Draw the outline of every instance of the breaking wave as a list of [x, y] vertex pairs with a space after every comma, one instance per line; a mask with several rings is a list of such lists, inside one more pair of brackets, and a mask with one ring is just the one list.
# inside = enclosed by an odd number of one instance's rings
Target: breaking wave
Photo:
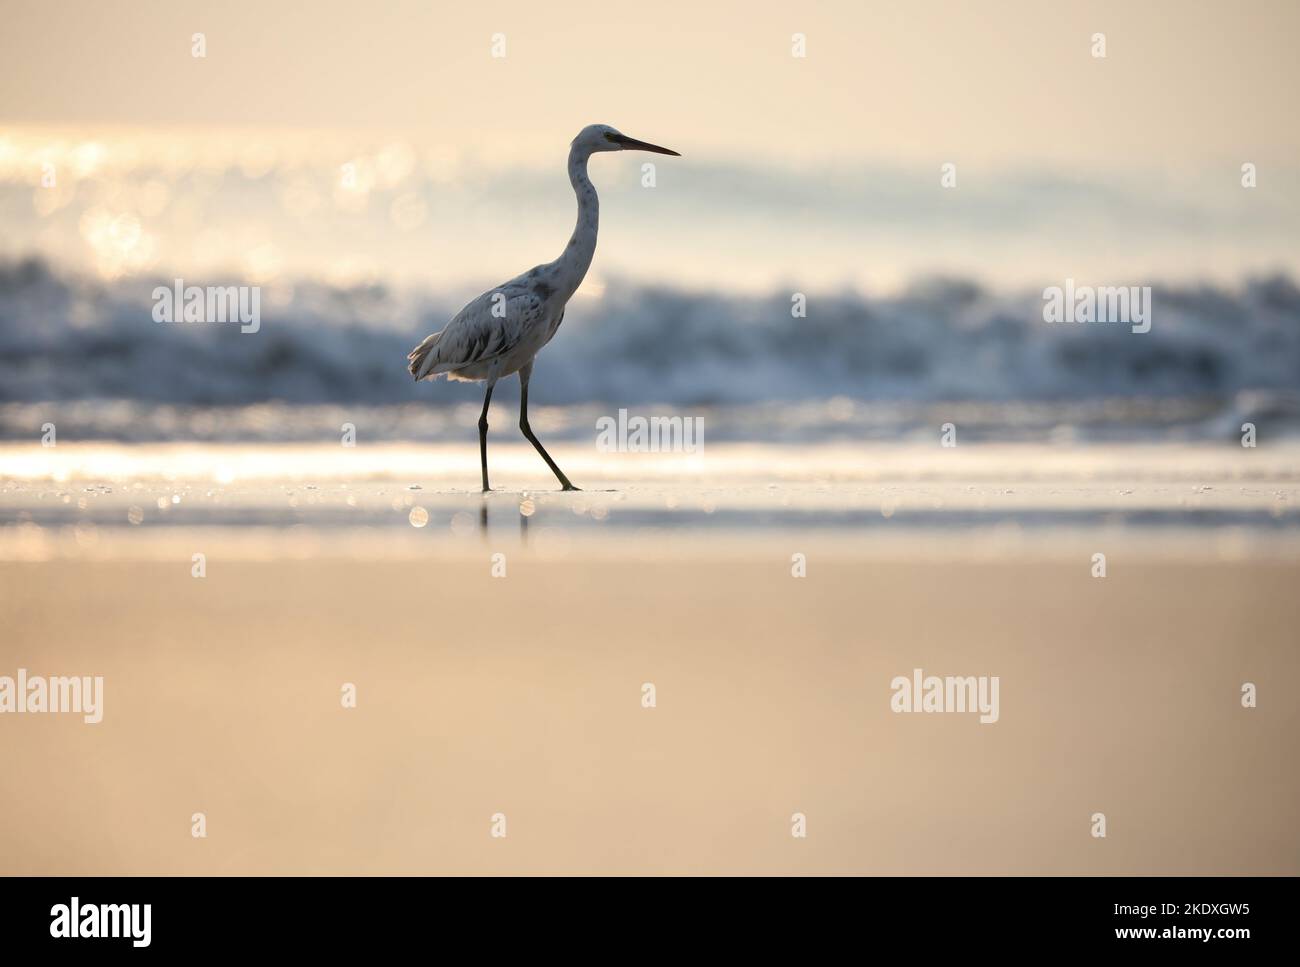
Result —
[[[571, 303], [562, 330], [540, 356], [532, 394], [539, 404], [702, 407], [825, 401], [925, 404], [940, 401], [1051, 403], [1062, 406], [1117, 399], [1208, 401], [1221, 420], [1236, 419], [1243, 407], [1278, 413], [1290, 427], [1300, 423], [1300, 290], [1284, 275], [1250, 280], [1237, 287], [1154, 287], [1152, 331], [1134, 335], [1125, 324], [1044, 324], [1041, 292], [996, 293], [964, 280], [921, 281], [897, 296], [874, 298], [852, 293], [809, 293], [806, 318], [793, 318], [790, 292], [738, 297], [612, 281], [600, 297], [579, 296]], [[406, 352], [426, 334], [441, 328], [469, 294], [410, 292], [380, 286], [341, 288], [310, 282], [263, 287], [260, 331], [242, 334], [237, 323], [154, 323], [152, 291], [171, 279], [128, 278], [111, 282], [60, 273], [38, 259], [0, 264], [0, 403], [103, 401], [197, 407], [275, 405], [454, 406], [479, 397], [474, 386], [414, 384], [405, 371]]]

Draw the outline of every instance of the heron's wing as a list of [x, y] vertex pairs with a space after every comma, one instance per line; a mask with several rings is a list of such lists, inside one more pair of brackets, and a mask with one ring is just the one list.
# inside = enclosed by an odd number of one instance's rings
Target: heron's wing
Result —
[[465, 306], [441, 332], [430, 337], [410, 354], [412, 374], [418, 379], [453, 371], [477, 363], [488, 362], [511, 351], [531, 328], [540, 322], [545, 312], [545, 300], [538, 290], [522, 277], [484, 293]]

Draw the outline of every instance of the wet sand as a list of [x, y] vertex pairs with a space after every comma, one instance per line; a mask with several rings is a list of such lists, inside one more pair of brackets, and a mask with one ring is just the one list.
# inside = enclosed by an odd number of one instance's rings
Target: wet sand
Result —
[[[207, 578], [193, 579], [185, 563], [68, 561], [0, 565], [3, 673], [104, 675], [104, 722], [91, 726], [69, 715], [4, 715], [1, 847], [5, 872], [76, 873], [790, 872], [821, 873], [1300, 873], [1300, 783], [1293, 761], [1300, 736], [1297, 563], [1181, 563], [1114, 559], [1104, 580], [1074, 562], [863, 563], [810, 553], [807, 578], [792, 578], [787, 545], [764, 553], [655, 561], [555, 559], [508, 551], [506, 578], [492, 578], [487, 553], [415, 563], [326, 559], [262, 562], [209, 560]], [[917, 667], [938, 675], [1000, 676], [1000, 721], [982, 726], [974, 715], [892, 713], [890, 680]], [[1241, 708], [1242, 682], [1258, 684], [1259, 708]], [[207, 814], [208, 838], [191, 837], [193, 813]], [[1107, 838], [1090, 836], [1092, 813], [1106, 813]], [[795, 812], [807, 815], [807, 838], [790, 835]], [[342, 708], [341, 687], [356, 684], [357, 708]], [[506, 838], [490, 836], [494, 813], [506, 814]], [[645, 682], [656, 685], [656, 708], [641, 707]]]
[[[103, 722], [91, 726], [74, 714], [0, 714], [0, 873], [1300, 873], [1300, 703], [1300, 537], [1296, 449], [1246, 454], [1215, 448], [977, 449], [948, 454], [900, 448], [711, 449], [694, 477], [676, 480], [672, 458], [629, 465], [567, 453], [592, 488], [584, 494], [555, 494], [526, 452], [497, 447], [500, 484], [537, 490], [473, 494], [474, 455], [391, 446], [341, 455], [338, 448], [62, 446], [6, 447], [0, 497], [0, 676], [104, 676]], [[970, 712], [893, 712], [894, 678], [927, 675], [999, 679], [997, 722]], [[1257, 708], [1242, 707], [1243, 683], [1257, 687]], [[207, 838], [191, 836], [194, 813], [206, 815]], [[1106, 838], [1093, 837], [1094, 813], [1105, 813]], [[1092, 576], [1096, 552], [1106, 554], [1106, 577]], [[807, 837], [790, 835], [803, 813]]]

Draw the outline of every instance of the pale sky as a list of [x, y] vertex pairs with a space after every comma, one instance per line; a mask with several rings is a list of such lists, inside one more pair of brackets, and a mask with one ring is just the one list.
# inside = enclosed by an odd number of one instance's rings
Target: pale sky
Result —
[[[1300, 151], [1294, 101], [1300, 79], [1294, 47], [1300, 28], [1300, 3], [1243, 0], [919, 2], [703, 2], [696, 0], [438, 3], [337, 0], [247, 2], [10, 0], [0, 32], [0, 122], [11, 124], [243, 126], [382, 131], [420, 143], [478, 146], [519, 159], [554, 156], [583, 124], [600, 120], [699, 158], [946, 160], [1172, 168], [1246, 159], [1268, 165], [1294, 164]], [[1104, 31], [1108, 57], [1093, 59], [1090, 37]], [[206, 34], [207, 58], [192, 58], [190, 36]], [[791, 57], [791, 34], [807, 36], [807, 57]], [[490, 57], [491, 37], [505, 33], [507, 57]]]

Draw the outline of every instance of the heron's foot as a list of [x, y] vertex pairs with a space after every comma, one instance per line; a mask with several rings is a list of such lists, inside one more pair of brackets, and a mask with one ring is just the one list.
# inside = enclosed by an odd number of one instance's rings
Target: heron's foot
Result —
[[562, 488], [562, 491], [575, 491], [579, 492], [582, 490], [571, 483], [565, 482]]
[[493, 492], [491, 488], [485, 485], [482, 489], [481, 494], [488, 494]]

